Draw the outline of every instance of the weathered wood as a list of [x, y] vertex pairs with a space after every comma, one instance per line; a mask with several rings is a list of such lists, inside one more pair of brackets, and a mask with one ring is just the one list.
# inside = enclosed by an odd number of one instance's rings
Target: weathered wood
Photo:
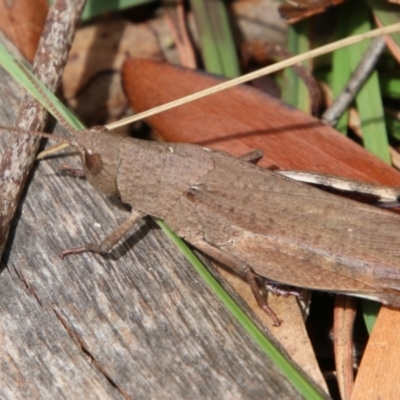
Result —
[[[124, 220], [127, 214], [91, 188], [87, 182], [57, 175], [60, 159], [39, 162], [28, 188], [4, 256], [0, 278], [0, 380], [0, 395], [1, 399], [50, 398], [98, 399], [107, 398], [277, 398], [300, 398], [299, 394], [252, 341], [205, 285], [201, 279], [164, 235], [150, 220], [142, 223], [139, 229], [106, 259], [89, 253], [62, 260], [57, 256], [60, 250], [89, 241], [98, 241]], [[3, 124], [11, 123], [22, 90], [1, 70], [0, 77], [0, 118]], [[0, 134], [0, 142], [4, 142], [7, 134]], [[73, 165], [77, 157], [67, 160]]]

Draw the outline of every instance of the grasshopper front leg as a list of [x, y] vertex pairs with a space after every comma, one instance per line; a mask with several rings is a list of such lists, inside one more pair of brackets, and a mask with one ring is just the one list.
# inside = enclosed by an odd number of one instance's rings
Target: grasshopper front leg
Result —
[[129, 217], [116, 229], [108, 236], [98, 245], [93, 243], [87, 243], [82, 246], [65, 250], [59, 253], [60, 257], [63, 258], [69, 255], [74, 254], [78, 254], [86, 252], [103, 253], [108, 253], [125, 235], [134, 225], [137, 221], [146, 215], [142, 213], [134, 210], [132, 210]]

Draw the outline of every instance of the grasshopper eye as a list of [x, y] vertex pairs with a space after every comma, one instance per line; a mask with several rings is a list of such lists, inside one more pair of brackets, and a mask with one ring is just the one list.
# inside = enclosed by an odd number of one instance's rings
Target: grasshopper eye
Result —
[[99, 153], [90, 154], [87, 152], [85, 152], [85, 165], [88, 170], [94, 175], [98, 174], [102, 171], [103, 167], [103, 162], [101, 157]]

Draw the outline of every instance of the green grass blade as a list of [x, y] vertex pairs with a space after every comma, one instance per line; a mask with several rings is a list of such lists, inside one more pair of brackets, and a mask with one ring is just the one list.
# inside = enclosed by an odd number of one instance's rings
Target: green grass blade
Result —
[[82, 14], [82, 20], [85, 21], [98, 16], [105, 13], [110, 12], [114, 12], [144, 4], [154, 2], [154, 0], [88, 0]]
[[380, 84], [382, 95], [385, 97], [398, 100], [400, 99], [400, 77], [397, 73], [398, 76], [382, 75], [380, 75]]
[[[298, 74], [291, 68], [285, 68], [282, 86], [282, 100], [288, 104], [305, 112], [310, 114], [310, 96], [308, 88]], [[309, 30], [309, 21], [306, 20], [288, 27], [288, 51], [293, 55], [300, 54], [309, 50], [310, 50], [310, 45], [308, 36]], [[312, 59], [302, 64], [307, 68], [312, 64]]]
[[[381, 23], [385, 26], [395, 23], [398, 23], [400, 20], [400, 9], [398, 4], [390, 3], [389, 1], [381, 0], [365, 0], [370, 7], [374, 15], [378, 18]], [[400, 31], [395, 33], [391, 34], [391, 38], [396, 42], [399, 47], [400, 45]]]
[[[360, 118], [363, 135], [363, 144], [366, 149], [380, 158], [387, 163], [391, 162], [382, 100], [382, 96], [379, 84], [378, 74], [374, 70], [357, 95], [355, 101]], [[367, 40], [356, 44], [350, 48], [337, 51], [334, 57], [334, 63], [333, 67], [338, 70], [333, 70], [333, 89], [335, 94], [342, 90], [346, 81], [350, 78], [351, 73], [355, 70], [360, 61], [370, 45], [371, 40]], [[342, 4], [341, 15], [346, 16], [347, 23], [342, 25], [340, 29], [344, 29], [341, 33], [345, 36], [356, 35], [370, 30], [372, 26], [370, 19], [370, 13], [364, 2], [359, 0]], [[345, 130], [344, 117], [340, 122], [339, 129], [343, 132]]]
[[[364, 147], [390, 165], [391, 160], [388, 141], [381, 93], [379, 85], [378, 73], [375, 70], [370, 76], [361, 89], [356, 98], [356, 104], [360, 115]], [[353, 16], [350, 20], [354, 27], [351, 34], [357, 34], [365, 32], [371, 29], [372, 25], [369, 19], [369, 13], [367, 8], [362, 6], [364, 3], [360, 2], [358, 7], [356, 7]], [[355, 69], [365, 52], [366, 52], [371, 41], [369, 40], [358, 44], [354, 46], [350, 55], [350, 63], [353, 70]]]
[[[0, 65], [24, 88], [47, 109], [49, 108], [49, 101], [55, 109], [63, 116], [70, 125], [76, 129], [81, 129], [85, 127], [74, 114], [49, 90], [25, 67], [14, 59], [14, 58], [8, 51], [2, 43], [0, 43]], [[31, 77], [45, 94], [47, 98], [43, 97], [39, 90], [35, 86], [27, 76], [28, 73]]]
[[372, 331], [378, 314], [381, 307], [381, 304], [371, 300], [366, 299], [362, 299], [362, 301], [360, 302], [363, 314], [364, 321], [368, 332], [370, 335]]
[[[352, 71], [349, 60], [352, 47], [344, 47], [334, 52], [332, 58], [332, 65], [331, 86], [334, 98], [338, 96], [346, 85], [352, 74]], [[335, 129], [344, 134], [347, 135], [349, 113], [347, 110], [339, 119], [335, 127]], [[338, 24], [336, 35], [336, 39], [344, 38], [348, 33], [347, 24]], [[344, 6], [339, 7], [339, 11], [338, 20], [346, 20], [348, 11], [347, 8], [351, 6], [350, 2], [343, 5]]]
[[191, 0], [191, 5], [196, 19], [197, 25], [199, 31], [203, 58], [206, 69], [208, 72], [221, 75], [232, 78], [236, 77], [240, 75], [240, 70], [235, 45], [230, 27], [226, 6], [222, 0]]

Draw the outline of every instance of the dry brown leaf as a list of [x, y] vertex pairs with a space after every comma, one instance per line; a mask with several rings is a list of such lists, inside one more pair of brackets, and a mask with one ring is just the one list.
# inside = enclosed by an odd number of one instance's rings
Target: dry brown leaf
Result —
[[288, 24], [292, 24], [315, 15], [322, 13], [333, 6], [340, 4], [345, 0], [291, 0], [283, 4], [279, 7], [279, 11], [281, 15], [286, 21]]
[[48, 4], [47, 0], [10, 0], [0, 2], [0, 28], [8, 37], [29, 61], [33, 60], [47, 14], [48, 10]]

